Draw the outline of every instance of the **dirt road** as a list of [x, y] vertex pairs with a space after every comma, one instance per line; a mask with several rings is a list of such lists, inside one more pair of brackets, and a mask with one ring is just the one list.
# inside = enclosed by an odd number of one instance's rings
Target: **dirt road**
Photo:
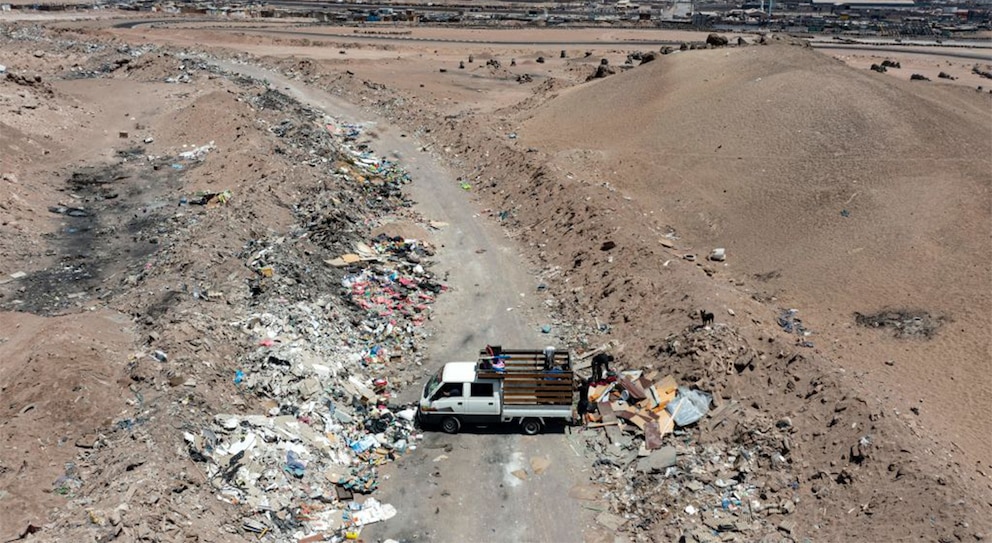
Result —
[[[589, 467], [569, 441], [569, 433], [560, 430], [533, 437], [520, 435], [516, 428], [470, 430], [455, 436], [429, 432], [421, 447], [384, 473], [390, 475], [378, 494], [380, 501], [393, 504], [399, 512], [396, 518], [384, 524], [371, 526], [363, 534], [368, 540], [425, 538], [430, 541], [580, 541], [593, 513], [568, 495]], [[541, 334], [536, 284], [525, 261], [498, 228], [481, 215], [449, 171], [402, 130], [390, 126], [337, 97], [259, 68], [231, 63], [219, 63], [223, 68], [256, 78], [265, 79], [288, 94], [345, 121], [375, 121], [380, 146], [374, 150], [382, 156], [396, 156], [415, 181], [409, 187], [419, 212], [431, 219], [448, 223], [433, 240], [439, 246], [437, 273], [448, 274], [449, 292], [439, 298], [433, 322], [434, 334], [427, 348], [434, 367], [424, 367], [425, 374], [436, 370], [444, 361], [469, 359], [486, 343], [539, 348], [554, 340]], [[550, 468], [536, 475], [529, 462], [540, 456], [550, 460]], [[400, 399], [414, 401], [419, 390], [406, 390]], [[520, 469], [527, 473], [524, 480], [512, 473]]]

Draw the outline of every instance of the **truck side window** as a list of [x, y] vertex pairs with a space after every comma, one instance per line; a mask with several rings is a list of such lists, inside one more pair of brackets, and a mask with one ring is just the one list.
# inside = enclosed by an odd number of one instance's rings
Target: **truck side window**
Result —
[[494, 392], [493, 383], [470, 383], [470, 393], [471, 397], [484, 397], [491, 398]]
[[462, 397], [463, 383], [445, 383], [433, 397], [434, 400], [447, 397]]

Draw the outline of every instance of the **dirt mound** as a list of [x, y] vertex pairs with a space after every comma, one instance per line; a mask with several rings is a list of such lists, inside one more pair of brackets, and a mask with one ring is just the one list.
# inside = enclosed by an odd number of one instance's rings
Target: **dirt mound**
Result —
[[[832, 340], [808, 340], [833, 355], [879, 361], [901, 358], [899, 375], [877, 375], [879, 383], [899, 383], [902, 391], [928, 388], [932, 400], [955, 404], [963, 386], [974, 399], [992, 392], [992, 380], [985, 371], [992, 300], [987, 287], [992, 281], [992, 263], [986, 253], [991, 230], [988, 216], [992, 163], [987, 152], [992, 123], [989, 97], [952, 86], [918, 86], [857, 71], [806, 48], [772, 45], [670, 55], [609, 79], [571, 88], [529, 114], [518, 133], [521, 144], [552, 154], [552, 168], [573, 173], [577, 183], [607, 186], [633, 201], [652, 229], [706, 255], [714, 247], [726, 248], [727, 262], [706, 264], [709, 272], [727, 275], [753, 295], [801, 309], [811, 329], [831, 333]], [[956, 326], [939, 328], [929, 341], [908, 352], [885, 337], [865, 343], [850, 317], [856, 311], [869, 315], [888, 307], [911, 307], [952, 320]], [[940, 428], [953, 421], [946, 437], [966, 435], [974, 460], [991, 458], [984, 436], [992, 430], [988, 422], [958, 409]], [[938, 357], [957, 359], [951, 375], [937, 375], [930, 361]]]
[[15, 537], [30, 523], [39, 527], [47, 522], [49, 510], [64, 508], [67, 500], [83, 483], [77, 472], [77, 453], [95, 448], [106, 427], [127, 407], [117, 383], [123, 368], [131, 358], [132, 332], [130, 318], [112, 311], [90, 313], [85, 320], [68, 317], [46, 318], [18, 313], [0, 313], [0, 357], [5, 363], [0, 366], [0, 393], [5, 398], [0, 410], [0, 446], [3, 450], [0, 461], [0, 536], [5, 540]]

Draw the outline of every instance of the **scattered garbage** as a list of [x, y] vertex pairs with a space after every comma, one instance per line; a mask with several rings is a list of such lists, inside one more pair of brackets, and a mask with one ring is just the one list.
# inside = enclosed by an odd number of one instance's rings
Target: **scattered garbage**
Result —
[[53, 483], [53, 492], [57, 494], [65, 496], [71, 494], [82, 486], [83, 482], [78, 476], [76, 464], [72, 462], [66, 462], [65, 467], [64, 475], [59, 476]]
[[90, 214], [86, 209], [78, 207], [69, 207], [61, 205], [57, 205], [55, 206], [49, 206], [48, 211], [52, 213], [65, 215], [70, 217], [81, 218], [90, 216]]
[[[585, 429], [577, 434], [575, 448], [590, 457], [594, 480], [600, 485], [599, 495], [606, 499], [609, 507], [597, 517], [597, 523], [633, 538], [648, 531], [661, 539], [693, 541], [757, 541], [766, 533], [774, 533], [783, 516], [795, 513], [798, 496], [797, 476], [789, 458], [791, 424], [781, 424], [733, 400], [700, 389], [700, 384], [713, 381], [715, 373], [741, 371], [760, 362], [757, 352], [732, 328], [690, 326], [681, 333], [667, 337], [648, 367], [635, 370], [611, 369], [602, 380], [587, 382], [588, 389], [580, 399], [580, 413], [584, 411]], [[659, 368], [688, 372], [690, 382], [681, 385], [674, 375], [662, 372]], [[578, 371], [591, 367], [580, 362], [604, 351], [605, 346], [579, 356]], [[756, 479], [755, 474], [771, 468], [775, 475]]]
[[[406, 383], [396, 375], [416, 362], [416, 343], [436, 297], [447, 289], [426, 266], [435, 249], [425, 241], [383, 234], [343, 243], [337, 205], [332, 202], [335, 194], [326, 191], [296, 209], [300, 223], [308, 227], [298, 235], [337, 251], [339, 256], [325, 260], [331, 295], [315, 298], [294, 289], [298, 277], [316, 275], [313, 270], [300, 270], [283, 254], [294, 246], [285, 236], [250, 241], [241, 253], [248, 268], [257, 272], [251, 287], [255, 310], [236, 323], [252, 348], [237, 359], [232, 385], [243, 395], [260, 399], [266, 409], [255, 414], [218, 414], [209, 425], [183, 433], [188, 453], [214, 487], [218, 499], [242, 507], [246, 515], [241, 528], [252, 534], [272, 533], [279, 540], [309, 541], [357, 539], [363, 526], [394, 517], [397, 509], [368, 496], [378, 490], [381, 466], [415, 450], [423, 436], [415, 430], [415, 407], [393, 403], [393, 389]], [[367, 127], [324, 119], [304, 137], [334, 142], [340, 154], [326, 166], [344, 184], [366, 194], [370, 216], [405, 204], [399, 189], [410, 177], [395, 165], [353, 145]], [[208, 206], [229, 201], [231, 192], [199, 192], [188, 198], [189, 203]], [[297, 123], [283, 123], [276, 136], [292, 139], [310, 127]], [[262, 98], [275, 101], [282, 98], [270, 91]], [[207, 150], [198, 148], [192, 152], [198, 156]]]
[[214, 207], [228, 203], [233, 196], [231, 190], [225, 190], [221, 191], [198, 191], [191, 196], [185, 199], [188, 204], [201, 205], [209, 207]]
[[908, 338], [931, 339], [935, 336], [945, 321], [945, 317], [933, 315], [926, 311], [918, 310], [904, 310], [887, 309], [872, 313], [863, 314], [859, 312], [854, 313], [855, 323], [863, 327], [879, 329], [884, 328], [890, 329], [896, 338]]
[[721, 262], [726, 260], [726, 250], [723, 248], [716, 248], [712, 250], [709, 256], [709, 260], [714, 261]]
[[297, 478], [302, 478], [305, 471], [305, 464], [294, 451], [290, 450], [287, 453], [285, 470]]
[[209, 152], [215, 148], [213, 140], [207, 144], [199, 146], [187, 151], [182, 152], [178, 155], [181, 159], [193, 161], [198, 161], [203, 159]]
[[801, 320], [798, 316], [798, 310], [794, 309], [788, 309], [781, 312], [777, 319], [779, 326], [786, 332], [794, 334], [800, 338], [796, 341], [801, 345], [807, 347], [813, 347], [813, 343], [804, 339], [813, 334], [803, 324]]

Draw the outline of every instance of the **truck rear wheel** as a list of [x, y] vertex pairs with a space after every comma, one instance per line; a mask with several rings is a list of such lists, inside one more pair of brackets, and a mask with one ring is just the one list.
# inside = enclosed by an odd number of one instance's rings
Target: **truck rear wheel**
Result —
[[542, 425], [539, 419], [531, 418], [526, 418], [521, 421], [521, 427], [524, 434], [529, 435], [535, 435], [541, 433]]
[[442, 419], [441, 424], [441, 429], [445, 432], [451, 434], [455, 434], [459, 431], [460, 427], [460, 420], [453, 416], [449, 416]]

